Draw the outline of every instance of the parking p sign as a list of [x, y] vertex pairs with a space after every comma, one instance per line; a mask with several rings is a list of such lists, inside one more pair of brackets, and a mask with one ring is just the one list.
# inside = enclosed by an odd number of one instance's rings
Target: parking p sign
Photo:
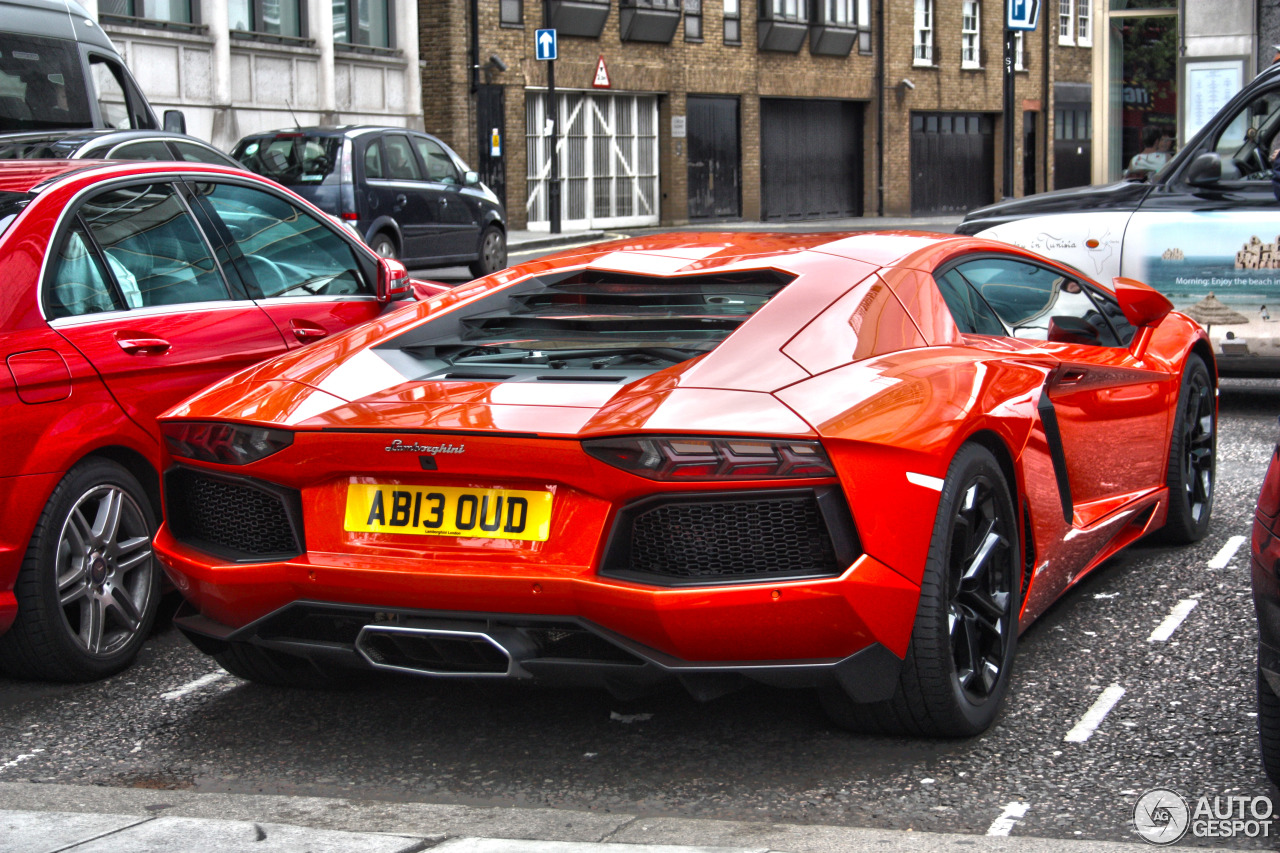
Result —
[[1030, 31], [1035, 30], [1037, 25], [1039, 9], [1039, 0], [1006, 0], [1007, 21], [1006, 25], [1007, 29]]

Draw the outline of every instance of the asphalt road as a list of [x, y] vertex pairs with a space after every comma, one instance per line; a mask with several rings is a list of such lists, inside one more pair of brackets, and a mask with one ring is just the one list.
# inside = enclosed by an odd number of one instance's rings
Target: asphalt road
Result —
[[[1187, 549], [1143, 543], [1098, 569], [1022, 636], [1006, 710], [994, 729], [975, 739], [941, 742], [851, 735], [831, 727], [811, 694], [754, 687], [702, 705], [676, 692], [623, 703], [593, 691], [492, 687], [388, 677], [359, 692], [335, 694], [265, 688], [228, 676], [169, 627], [158, 629], [134, 668], [114, 678], [82, 686], [0, 681], [0, 783], [29, 781], [209, 792], [295, 794], [404, 802], [565, 808], [574, 810], [986, 834], [1001, 825], [1015, 836], [1135, 840], [1131, 819], [1136, 796], [1153, 787], [1172, 787], [1189, 798], [1268, 795], [1280, 804], [1259, 770], [1254, 694], [1256, 629], [1249, 591], [1247, 538], [1254, 504], [1277, 429], [1280, 381], [1226, 381], [1222, 392], [1217, 500], [1210, 537]], [[1091, 734], [1067, 740], [1102, 696], [1115, 702]], [[1213, 846], [1270, 849], [1276, 840], [1238, 837]], [[1152, 636], [1164, 624], [1168, 639]]]

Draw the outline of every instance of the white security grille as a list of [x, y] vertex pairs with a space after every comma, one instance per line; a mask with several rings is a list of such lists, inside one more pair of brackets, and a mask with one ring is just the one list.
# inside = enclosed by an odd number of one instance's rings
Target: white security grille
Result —
[[[631, 227], [659, 223], [658, 195], [657, 100], [654, 96], [565, 92], [557, 92], [557, 107], [560, 129], [558, 150], [561, 179], [561, 226], [575, 228]], [[546, 93], [530, 91], [526, 98], [526, 134], [528, 193], [526, 205], [530, 229], [538, 230], [549, 226], [548, 188], [550, 137], [547, 133]]]

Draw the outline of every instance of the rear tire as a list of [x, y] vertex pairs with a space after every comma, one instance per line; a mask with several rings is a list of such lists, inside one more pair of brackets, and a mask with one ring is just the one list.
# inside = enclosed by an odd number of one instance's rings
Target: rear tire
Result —
[[129, 667], [150, 632], [159, 603], [159, 572], [150, 547], [157, 525], [148, 495], [134, 476], [119, 464], [103, 459], [89, 459], [72, 468], [53, 491], [35, 527], [14, 589], [19, 611], [13, 626], [0, 639], [0, 670], [18, 677], [77, 682], [103, 678]]
[[819, 691], [825, 709], [836, 725], [864, 732], [937, 737], [963, 737], [979, 734], [994, 722], [1007, 690], [1017, 638], [1020, 586], [1019, 528], [1013, 501], [1001, 467], [991, 452], [976, 443], [963, 446], [951, 463], [943, 486], [923, 577], [915, 625], [894, 696], [883, 702], [857, 704], [836, 685]]
[[505, 233], [496, 226], [490, 225], [485, 228], [481, 235], [477, 260], [468, 266], [472, 276], [479, 278], [507, 267], [507, 251]]
[[1280, 788], [1280, 700], [1259, 668], [1257, 685], [1258, 707], [1258, 720], [1260, 739], [1260, 751], [1264, 772], [1273, 784]]
[[1204, 538], [1208, 531], [1213, 502], [1216, 471], [1216, 412], [1214, 391], [1207, 365], [1198, 355], [1190, 355], [1184, 369], [1171, 439], [1166, 481], [1169, 495], [1169, 505], [1166, 523], [1162, 531], [1163, 538], [1175, 544], [1188, 544]]
[[308, 689], [339, 689], [353, 685], [357, 679], [357, 673], [339, 672], [321, 667], [304, 658], [282, 653], [245, 642], [230, 642], [224, 650], [212, 655], [222, 668], [234, 676], [258, 683], [272, 686]]
[[399, 258], [398, 248], [395, 239], [385, 232], [378, 232], [370, 243], [370, 247], [375, 253], [381, 257], [395, 260]]

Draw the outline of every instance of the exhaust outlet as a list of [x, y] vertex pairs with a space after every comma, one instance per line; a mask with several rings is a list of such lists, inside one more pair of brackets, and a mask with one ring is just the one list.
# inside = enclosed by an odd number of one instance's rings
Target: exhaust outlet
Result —
[[355, 641], [355, 650], [374, 668], [404, 673], [442, 677], [489, 677], [502, 678], [526, 675], [509, 646], [523, 651], [527, 643], [515, 632], [502, 643], [486, 632], [397, 625], [365, 625]]

